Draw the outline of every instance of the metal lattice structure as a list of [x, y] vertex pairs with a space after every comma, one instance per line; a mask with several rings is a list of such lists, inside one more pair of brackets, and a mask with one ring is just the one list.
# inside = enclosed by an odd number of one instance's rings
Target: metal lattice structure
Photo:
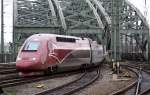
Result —
[[[75, 35], [80, 35], [92, 37], [98, 39], [104, 39], [104, 43], [106, 44], [108, 49], [109, 49], [111, 41], [111, 25], [112, 11], [112, 7], [111, 0], [14, 0], [14, 40], [15, 52], [17, 51], [17, 47], [21, 45], [24, 40], [30, 35], [36, 33], [54, 33], [58, 34]], [[137, 43], [141, 49], [143, 45], [143, 51], [147, 51], [145, 49], [146, 42], [148, 37], [146, 36], [148, 33], [148, 25], [141, 13], [130, 3], [126, 0], [122, 2], [121, 7], [121, 15], [119, 19], [120, 21], [120, 32], [122, 40], [124, 40], [126, 36], [130, 36], [132, 35], [134, 39]]]
[[[95, 34], [101, 35], [104, 29], [103, 23], [101, 20], [101, 18], [94, 4], [89, 0], [15, 0], [14, 3], [14, 40], [15, 46], [16, 48], [22, 44], [23, 41], [30, 35], [36, 33], [55, 33], [59, 34], [76, 35], [87, 35], [92, 37], [92, 35], [97, 35]], [[14, 50], [17, 51], [16, 49]]]
[[[148, 43], [148, 37], [149, 33], [148, 32], [149, 30], [148, 25], [145, 19], [145, 18], [136, 7], [135, 7], [127, 0], [122, 0], [122, 4], [120, 4], [119, 16], [118, 19], [120, 23], [119, 24], [120, 28], [119, 26], [120, 34], [120, 38], [116, 38], [119, 39], [120, 39], [120, 43], [116, 43], [121, 45], [119, 46], [121, 47], [119, 51], [123, 53], [137, 53], [137, 54], [141, 53], [145, 54], [142, 56], [146, 56], [148, 53], [148, 47], [147, 49]], [[111, 20], [113, 14], [112, 13], [112, 0], [99, 0], [101, 3], [103, 7], [108, 14]], [[126, 51], [124, 47], [126, 47], [127, 50]], [[109, 38], [111, 38], [110, 36]]]

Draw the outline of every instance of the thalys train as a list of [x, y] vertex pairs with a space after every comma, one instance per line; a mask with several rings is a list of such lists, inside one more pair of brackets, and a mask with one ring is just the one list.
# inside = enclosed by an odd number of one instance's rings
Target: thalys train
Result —
[[16, 60], [16, 68], [19, 72], [20, 75], [28, 76], [36, 74], [43, 72], [43, 73], [48, 71], [51, 72], [59, 70], [61, 71], [70, 69], [76, 69], [82, 67], [80, 66], [85, 66], [93, 64], [99, 64], [104, 58], [104, 51], [103, 46], [99, 44], [95, 41], [90, 40], [92, 39], [87, 38], [71, 36], [60, 35], [54, 34], [35, 34], [27, 38], [27, 39], [23, 44], [21, 47]]

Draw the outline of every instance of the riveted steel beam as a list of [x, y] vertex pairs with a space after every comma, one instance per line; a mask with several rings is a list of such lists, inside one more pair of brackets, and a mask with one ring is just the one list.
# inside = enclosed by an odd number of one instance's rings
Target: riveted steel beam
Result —
[[111, 50], [112, 50], [111, 54], [112, 60], [113, 58], [115, 62], [116, 61], [120, 60], [121, 56], [120, 58], [120, 8], [121, 0], [112, 0], [112, 25], [111, 40]]
[[15, 26], [25, 26], [23, 27], [28, 26], [26, 27], [30, 26], [37, 27], [48, 26], [50, 27], [57, 26], [57, 20], [53, 5], [51, 1], [52, 0], [31, 0], [33, 1], [29, 0], [17, 0], [16, 5], [17, 3], [17, 8], [15, 13], [17, 13], [16, 21]]
[[138, 30], [134, 29], [120, 29], [120, 33], [129, 34], [138, 34], [142, 35], [143, 34], [147, 35], [148, 34], [148, 30], [147, 29], [145, 30], [143, 29], [144, 32], [141, 32], [141, 30], [136, 29]]
[[66, 30], [67, 29], [67, 25], [66, 24], [64, 15], [62, 11], [62, 9], [58, 1], [59, 0], [53, 0], [54, 4], [55, 3], [59, 16], [59, 18], [60, 18], [63, 29]]
[[[4, 13], [4, 12], [3, 8], [4, 10], [3, 6], [4, 2], [3, 4], [3, 0], [1, 0], [1, 45], [0, 43], [1, 47], [1, 53], [4, 54], [4, 15], [3, 17]], [[2, 63], [4, 60], [4, 56], [2, 54]]]
[[17, 52], [18, 54], [17, 48], [17, 46], [16, 41], [17, 43], [16, 37], [16, 33], [17, 35], [15, 26], [17, 22], [17, 17], [18, 13], [17, 8], [17, 0], [13, 0], [13, 60], [17, 59], [16, 58]]
[[148, 38], [146, 48], [147, 52], [146, 50], [146, 55], [148, 60], [147, 61], [148, 64], [150, 64], [150, 28], [148, 31], [148, 35], [147, 33], [146, 38]]
[[131, 6], [134, 11], [136, 11], [137, 14], [146, 26], [147, 29], [149, 26], [147, 21], [146, 20], [146, 19], [138, 9], [132, 4], [127, 0], [125, 0], [128, 5]]
[[105, 11], [104, 7], [103, 7], [101, 2], [97, 0], [93, 0], [93, 2], [97, 5], [103, 16], [108, 24], [106, 25], [111, 25], [111, 21], [110, 17], [106, 11]]
[[105, 44], [107, 47], [107, 49], [110, 49], [110, 45], [109, 47], [110, 44], [109, 44], [111, 40], [111, 33], [110, 35], [111, 29], [111, 18], [110, 17], [102, 5], [102, 2], [101, 2], [97, 0], [92, 0], [92, 1], [95, 5], [96, 7], [97, 5], [97, 11], [98, 11], [104, 26], [104, 30], [102, 35], [104, 36], [101, 36], [103, 40], [103, 42], [102, 40], [103, 44]]
[[102, 35], [102, 33], [103, 29], [68, 29], [68, 33], [71, 34], [95, 34]]
[[138, 9], [132, 4], [127, 0], [125, 0], [127, 4], [131, 6], [134, 11], [136, 11], [137, 14], [140, 18], [145, 26], [142, 32], [146, 32], [146, 34], [147, 35], [143, 36], [147, 38], [146, 42], [147, 40], [147, 43], [148, 47], [147, 52], [144, 52], [148, 54], [144, 54], [147, 56], [148, 61], [150, 61], [150, 40], [149, 42], [150, 35], [148, 35], [149, 33], [148, 34], [149, 30], [149, 25], [147, 21], [146, 20], [146, 19]]
[[54, 25], [56, 26], [58, 24], [56, 18], [57, 20], [55, 9], [54, 11], [54, 7], [53, 4], [51, 0], [48, 0], [50, 9], [51, 9], [52, 15], [52, 16], [54, 19]]
[[94, 14], [93, 15], [93, 10], [91, 9], [86, 1], [87, 0], [58, 0], [59, 4], [60, 3], [63, 13], [65, 17], [65, 20], [67, 25], [67, 29], [95, 29], [100, 28], [98, 24], [97, 20]]
[[92, 9], [95, 16], [99, 25], [99, 27], [103, 29], [104, 27], [103, 23], [102, 23], [101, 19], [98, 14], [96, 10], [90, 1], [91, 0], [86, 0], [86, 1], [91, 9]]
[[19, 44], [20, 45], [21, 45], [25, 39], [27, 37], [33, 34], [38, 33], [58, 33], [57, 31], [60, 29], [61, 25], [59, 25], [58, 20], [56, 15], [57, 15], [55, 10], [53, 2], [50, 0], [13, 0], [13, 10], [14, 8], [13, 17], [13, 43], [14, 51], [15, 55], [18, 51]]

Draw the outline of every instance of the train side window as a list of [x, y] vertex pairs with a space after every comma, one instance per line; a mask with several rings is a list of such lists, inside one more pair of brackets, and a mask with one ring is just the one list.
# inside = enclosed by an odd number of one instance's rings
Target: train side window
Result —
[[56, 41], [59, 42], [66, 42], [75, 43], [76, 41], [76, 39], [74, 38], [70, 38], [60, 37], [56, 37]]

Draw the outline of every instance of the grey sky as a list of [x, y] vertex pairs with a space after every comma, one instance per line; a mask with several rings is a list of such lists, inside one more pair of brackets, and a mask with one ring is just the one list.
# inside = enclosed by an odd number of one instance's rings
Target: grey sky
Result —
[[[5, 12], [4, 17], [5, 17], [4, 20], [4, 35], [5, 41], [4, 39], [5, 43], [12, 41], [12, 26], [13, 18], [12, 20], [13, 14], [12, 15], [13, 9], [13, 5], [12, 7], [13, 0], [4, 0], [4, 7], [5, 5], [4, 10], [4, 14]], [[1, 14], [1, 9], [0, 12]], [[0, 5], [1, 7], [1, 3]]]
[[[4, 4], [5, 6], [4, 10], [5, 14], [4, 16], [5, 18], [4, 22], [5, 30], [4, 29], [5, 34], [4, 32], [5, 43], [8, 42], [12, 41], [12, 19], [13, 21], [12, 16], [13, 18], [12, 14], [13, 10], [12, 3], [13, 5], [13, 0], [4, 0]], [[128, 0], [134, 5], [144, 14], [145, 7], [144, 2], [146, 0]], [[147, 16], [147, 20], [149, 20], [149, 21], [149, 25], [150, 23], [149, 17], [150, 19], [150, 0], [147, 0], [147, 9], [148, 11]]]

